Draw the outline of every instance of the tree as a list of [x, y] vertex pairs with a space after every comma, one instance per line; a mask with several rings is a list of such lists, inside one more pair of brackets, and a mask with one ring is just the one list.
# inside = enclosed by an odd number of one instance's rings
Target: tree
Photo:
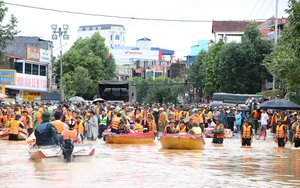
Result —
[[207, 63], [207, 66], [205, 72], [205, 81], [206, 79], [205, 88], [205, 95], [208, 97], [214, 95], [212, 94], [219, 91], [219, 81], [215, 72], [214, 66], [215, 58], [218, 52], [223, 48], [224, 44], [223, 40], [221, 38], [218, 43], [214, 44], [208, 51], [206, 59]]
[[187, 72], [188, 77], [186, 78], [189, 80], [195, 83], [192, 85], [197, 88], [202, 87], [204, 87], [205, 81], [205, 71], [207, 66], [206, 61], [207, 51], [203, 50], [201, 50], [192, 63], [189, 68]]
[[285, 25], [285, 26], [280, 38], [278, 40], [278, 44], [274, 46], [271, 53], [267, 58], [265, 62], [271, 72], [275, 74], [284, 89], [289, 93], [294, 93], [300, 91], [300, 65], [300, 21], [299, 23], [300, 17], [300, 1], [290, 0], [288, 6], [289, 4], [289, 8], [285, 11], [289, 14], [289, 24]]
[[[12, 14], [7, 24], [3, 25], [0, 25], [0, 49], [2, 49], [0, 52], [0, 63], [6, 63], [5, 59], [3, 58], [5, 57], [4, 54], [3, 50], [5, 50], [5, 49], [14, 38], [14, 36], [18, 34], [21, 31], [16, 30], [17, 24], [18, 22], [16, 17]], [[4, 6], [4, 2], [2, 1], [0, 1], [0, 23], [2, 23], [3, 22], [7, 12], [8, 12], [8, 8]]]
[[74, 89], [72, 90], [76, 91], [76, 95], [79, 96], [83, 96], [85, 94], [89, 87], [91, 82], [90, 76], [88, 70], [80, 66], [78, 67], [76, 67], [73, 75], [72, 76], [73, 82], [72, 84]]
[[68, 99], [74, 96], [75, 96], [76, 92], [74, 89], [76, 89], [73, 86], [73, 81], [72, 76], [73, 76], [72, 72], [67, 72], [69, 73], [64, 74], [63, 79], [63, 84], [65, 96], [65, 99]]
[[[98, 81], [103, 80], [110, 80], [114, 78], [115, 74], [115, 70], [116, 66], [114, 58], [112, 55], [108, 55], [109, 53], [108, 49], [105, 47], [104, 38], [100, 36], [97, 32], [89, 38], [76, 41], [69, 51], [63, 55], [63, 77], [67, 73], [76, 74], [75, 68], [80, 66], [83, 67], [87, 70], [91, 80], [88, 88], [82, 95], [82, 97], [87, 98], [92, 98], [96, 95], [97, 91]], [[59, 60], [55, 65], [56, 74], [60, 77], [59, 74], [60, 71]]]
[[245, 29], [244, 34], [242, 37], [242, 43], [234, 43], [226, 44], [222, 49], [216, 56], [214, 66], [213, 66], [220, 85], [219, 92], [237, 93], [255, 93], [260, 92], [263, 81], [267, 79], [269, 75], [263, 63], [265, 55], [270, 53], [272, 44], [269, 40], [262, 38], [260, 32], [255, 23], [249, 23]]

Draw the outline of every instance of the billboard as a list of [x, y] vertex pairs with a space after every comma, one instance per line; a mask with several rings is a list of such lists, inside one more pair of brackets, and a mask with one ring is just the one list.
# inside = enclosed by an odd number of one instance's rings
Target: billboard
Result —
[[49, 63], [51, 59], [51, 55], [49, 50], [46, 50], [34, 47], [28, 46], [27, 45], [26, 54], [26, 59], [32, 61], [36, 62], [40, 62]]
[[16, 83], [16, 72], [15, 70], [7, 69], [0, 69], [0, 84], [3, 85], [15, 85]]

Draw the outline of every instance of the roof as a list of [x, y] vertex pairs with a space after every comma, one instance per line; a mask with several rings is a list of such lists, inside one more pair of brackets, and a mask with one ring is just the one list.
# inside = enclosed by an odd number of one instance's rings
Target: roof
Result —
[[153, 67], [156, 73], [157, 72], [163, 71], [163, 66], [159, 65], [154, 65]]
[[219, 32], [244, 32], [244, 31], [246, 27], [250, 22], [251, 21], [213, 21], [212, 26], [212, 33]]
[[137, 68], [136, 70], [135, 68], [135, 73], [141, 74], [142, 72], [142, 68]]
[[83, 29], [89, 28], [98, 27], [96, 28], [101, 27], [101, 30], [107, 30], [112, 28], [110, 27], [123, 27], [125, 31], [125, 27], [123, 25], [115, 24], [100, 24], [98, 25], [91, 25], [79, 26], [79, 28], [85, 28]]
[[151, 41], [151, 39], [145, 37], [143, 38], [136, 40], [138, 41]]
[[263, 37], [268, 37], [268, 35], [270, 32], [270, 30], [268, 29], [260, 29], [260, 32]]
[[174, 50], [163, 49], [158, 47], [151, 47], [151, 50], [154, 51], [161, 51], [162, 53], [162, 55], [174, 55]]

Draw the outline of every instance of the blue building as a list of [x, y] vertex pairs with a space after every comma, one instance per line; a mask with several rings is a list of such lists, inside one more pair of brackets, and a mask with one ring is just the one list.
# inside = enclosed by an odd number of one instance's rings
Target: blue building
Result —
[[191, 66], [189, 65], [194, 61], [196, 57], [202, 49], [203, 50], [208, 51], [208, 47], [210, 42], [210, 40], [198, 40], [198, 44], [193, 46], [191, 46], [191, 51], [190, 55], [186, 56], [186, 62], [187, 66]]

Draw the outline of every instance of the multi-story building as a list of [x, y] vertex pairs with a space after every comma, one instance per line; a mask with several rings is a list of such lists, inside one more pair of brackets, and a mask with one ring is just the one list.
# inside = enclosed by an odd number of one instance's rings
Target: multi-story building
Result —
[[126, 44], [126, 33], [125, 28], [123, 25], [111, 24], [101, 24], [97, 25], [92, 25], [80, 26], [77, 32], [77, 38], [80, 39], [88, 38], [92, 36], [95, 32], [99, 32], [101, 36], [105, 38], [105, 44], [108, 48], [112, 48], [118, 46], [125, 46]]
[[5, 92], [8, 97], [16, 99], [16, 101], [21, 101], [32, 102], [36, 98], [41, 98], [41, 94], [48, 91], [50, 78], [48, 77], [48, 73], [50, 65], [51, 60], [51, 56], [50, 52], [51, 42], [41, 39], [38, 37], [32, 37], [16, 36], [7, 48], [3, 50], [5, 54], [9, 59], [8, 63], [4, 64], [0, 66], [1, 71], [6, 72], [11, 75], [11, 82], [5, 84]]

